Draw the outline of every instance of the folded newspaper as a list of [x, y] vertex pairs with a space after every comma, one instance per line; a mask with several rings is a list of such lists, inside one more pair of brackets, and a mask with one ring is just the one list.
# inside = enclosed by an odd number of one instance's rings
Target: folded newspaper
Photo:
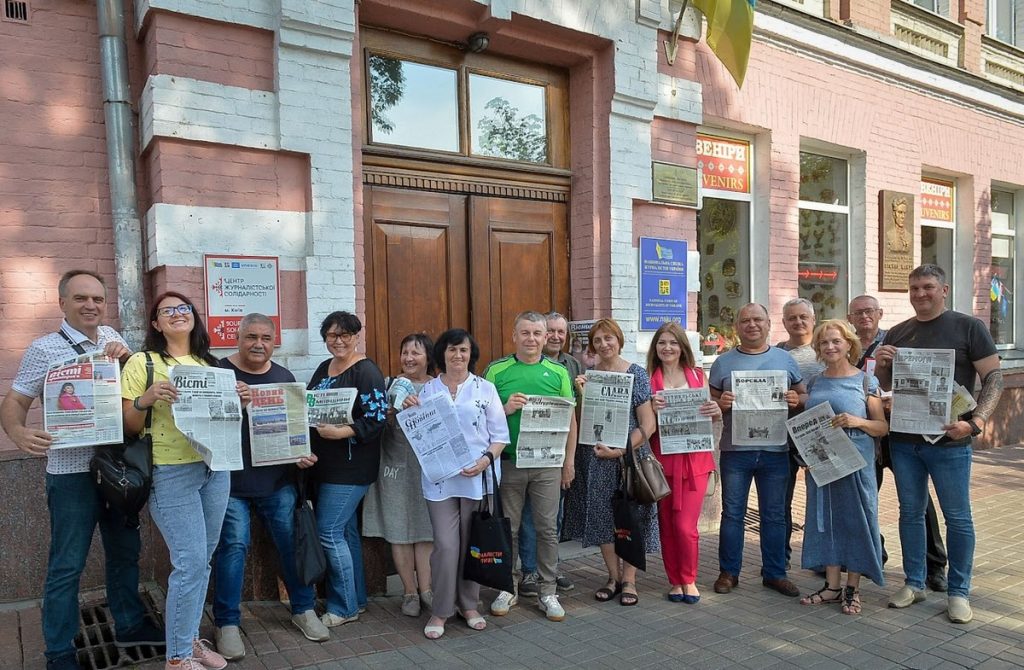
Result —
[[786, 427], [817, 486], [821, 487], [855, 472], [865, 467], [867, 463], [843, 428], [833, 426], [834, 411], [828, 402], [823, 402], [787, 420]]
[[950, 424], [953, 389], [955, 383], [953, 377], [955, 358], [955, 351], [951, 349], [901, 348], [897, 349], [892, 366], [892, 383], [893, 399], [890, 421], [891, 432], [938, 436], [940, 439], [945, 432], [943, 426]]
[[252, 400], [248, 408], [251, 459], [255, 467], [292, 463], [310, 455], [310, 446], [307, 411], [307, 392], [304, 384], [297, 382], [250, 385]]
[[190, 444], [201, 456], [210, 469], [216, 471], [242, 470], [243, 466], [241, 447], [241, 403], [236, 392], [236, 379], [233, 371], [217, 367], [174, 365], [169, 368], [169, 379], [178, 391], [177, 401], [171, 405], [175, 425], [188, 439]]
[[666, 406], [658, 412], [657, 419], [661, 453], [666, 454], [691, 453], [714, 450], [715, 441], [713, 435], [712, 420], [700, 413], [700, 407], [709, 400], [707, 387], [695, 388], [667, 389], [658, 392], [658, 396], [665, 400]]
[[397, 420], [421, 466], [422, 471], [427, 480], [435, 484], [456, 474], [479, 458], [481, 453], [473, 454], [467, 442], [457, 415], [455, 405], [448, 394], [440, 393], [420, 400], [419, 404], [398, 413]]
[[589, 370], [585, 373], [586, 379], [583, 394], [578, 443], [588, 445], [595, 445], [599, 443], [610, 447], [624, 449], [629, 438], [629, 423], [634, 379], [632, 374]]
[[[955, 383], [954, 392], [950, 408], [950, 412], [951, 416], [960, 417], [976, 408], [977, 404], [974, 398], [964, 386]], [[945, 433], [936, 435], [923, 435], [924, 439], [930, 443], [935, 444], [945, 436]]]
[[308, 425], [312, 427], [320, 424], [335, 425], [349, 425], [353, 423], [352, 413], [355, 400], [358, 394], [358, 389], [348, 387], [331, 389], [306, 391], [306, 398], [308, 413]]
[[538, 468], [561, 467], [565, 458], [565, 452], [570, 426], [574, 413], [575, 403], [572, 399], [560, 397], [528, 395], [526, 404], [522, 409], [520, 428], [516, 446], [516, 468]]
[[69, 361], [52, 366], [45, 375], [43, 399], [44, 430], [54, 437], [50, 449], [121, 443], [123, 439], [120, 374], [119, 362], [97, 352], [79, 356]]

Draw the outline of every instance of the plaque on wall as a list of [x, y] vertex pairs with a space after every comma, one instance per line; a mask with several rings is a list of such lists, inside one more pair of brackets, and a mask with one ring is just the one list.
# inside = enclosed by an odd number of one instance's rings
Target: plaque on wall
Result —
[[879, 191], [879, 291], [906, 292], [909, 288], [909, 274], [913, 268], [914, 251], [915, 247], [914, 242], [915, 199], [913, 194], [884, 190]]
[[696, 168], [674, 164], [652, 161], [652, 196], [654, 201], [689, 207], [698, 207], [698, 176]]

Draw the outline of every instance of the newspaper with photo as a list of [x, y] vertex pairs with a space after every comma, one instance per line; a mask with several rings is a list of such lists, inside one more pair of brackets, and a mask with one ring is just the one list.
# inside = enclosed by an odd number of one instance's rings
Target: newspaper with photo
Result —
[[353, 423], [352, 412], [358, 392], [356, 388], [347, 387], [321, 390], [310, 390], [306, 392], [306, 400], [308, 411], [308, 426], [313, 427], [320, 424], [335, 425], [349, 425]]
[[44, 429], [53, 437], [50, 449], [121, 443], [123, 439], [120, 374], [119, 362], [97, 351], [51, 366], [44, 376], [43, 408]]
[[214, 471], [241, 470], [243, 466], [241, 447], [241, 403], [236, 390], [236, 379], [233, 371], [217, 367], [174, 365], [169, 368], [169, 379], [178, 391], [178, 400], [171, 405], [175, 425], [188, 439], [191, 445], [201, 456], [209, 468]]
[[292, 463], [311, 455], [307, 414], [307, 392], [304, 384], [296, 382], [250, 385], [252, 398], [248, 407], [250, 446], [252, 465], [256, 467]]
[[[976, 408], [977, 402], [968, 390], [964, 386], [954, 383], [954, 389], [950, 412], [951, 417], [960, 417]], [[945, 434], [938, 435], [923, 435], [924, 439], [933, 444], [937, 443]]]
[[893, 399], [890, 424], [891, 432], [941, 436], [945, 433], [944, 426], [950, 423], [954, 381], [955, 350], [950, 349], [898, 348], [892, 364], [892, 383]]
[[735, 397], [731, 412], [733, 444], [747, 446], [775, 446], [786, 443], [786, 420], [788, 416], [786, 393], [789, 388], [789, 378], [786, 371], [778, 370], [760, 370], [756, 371], [732, 371], [731, 387]]
[[786, 427], [817, 486], [821, 487], [862, 469], [867, 463], [843, 428], [831, 425], [835, 414], [829, 402], [823, 402], [787, 420]]
[[586, 382], [584, 386], [578, 443], [588, 445], [595, 445], [599, 443], [614, 448], [625, 448], [629, 437], [629, 426], [634, 378], [632, 374], [592, 370], [585, 372]]
[[420, 400], [419, 404], [408, 408], [398, 413], [397, 420], [421, 466], [424, 476], [435, 484], [456, 474], [480, 457], [480, 453], [474, 454], [467, 443], [457, 416], [455, 405], [448, 394], [440, 393]]
[[666, 406], [658, 412], [657, 419], [661, 453], [668, 454], [689, 453], [714, 450], [715, 443], [711, 418], [699, 414], [700, 407], [709, 400], [708, 387], [694, 388], [666, 389], [658, 392], [658, 396], [664, 399]]
[[516, 468], [536, 468], [561, 467], [564, 461], [566, 444], [575, 406], [574, 400], [565, 397], [528, 395], [526, 404], [522, 409], [520, 428], [516, 446]]

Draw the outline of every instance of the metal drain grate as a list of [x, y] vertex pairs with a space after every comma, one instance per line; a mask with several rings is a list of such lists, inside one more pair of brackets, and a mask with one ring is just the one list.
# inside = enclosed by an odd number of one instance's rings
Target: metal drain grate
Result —
[[[744, 523], [745, 529], [749, 532], [756, 533], [760, 533], [760, 518], [758, 510], [751, 508], [747, 508], [744, 517]], [[792, 523], [792, 530], [795, 532], [802, 532], [804, 527], [800, 524]]]
[[[130, 666], [138, 663], [156, 659], [163, 656], [163, 647], [141, 646], [122, 649], [115, 647], [113, 621], [107, 602], [104, 600], [83, 605], [80, 612], [80, 630], [75, 639], [78, 661], [83, 667], [98, 670]], [[158, 625], [162, 625], [162, 618], [158, 615], [153, 601], [146, 592], [140, 595], [146, 610], [146, 616]]]

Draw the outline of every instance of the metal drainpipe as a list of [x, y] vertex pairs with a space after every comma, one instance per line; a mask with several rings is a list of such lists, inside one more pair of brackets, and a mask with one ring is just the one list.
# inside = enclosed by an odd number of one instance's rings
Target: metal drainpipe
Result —
[[114, 256], [118, 294], [118, 309], [123, 336], [134, 351], [142, 346], [145, 332], [145, 305], [143, 287], [142, 231], [138, 211], [133, 144], [132, 111], [129, 94], [127, 50], [125, 39], [124, 0], [96, 0], [100, 40], [100, 50], [108, 165], [108, 174], [114, 238]]

